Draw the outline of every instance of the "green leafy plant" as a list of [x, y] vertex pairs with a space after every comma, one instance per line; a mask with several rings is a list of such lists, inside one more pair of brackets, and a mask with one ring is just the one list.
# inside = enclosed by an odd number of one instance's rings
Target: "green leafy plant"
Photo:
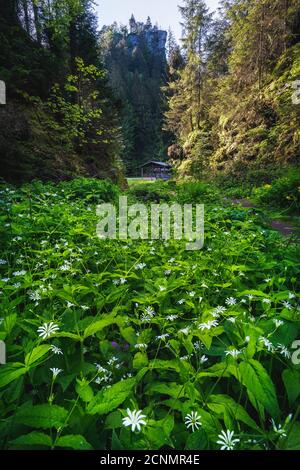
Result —
[[96, 237], [96, 206], [100, 200], [115, 202], [120, 191], [108, 182], [82, 179], [56, 185], [36, 182], [17, 188], [1, 185], [1, 245], [0, 278], [1, 302], [0, 339], [6, 342], [7, 364], [0, 366], [0, 441], [2, 449], [188, 449], [234, 449], [238, 450], [299, 449], [299, 416], [300, 376], [299, 366], [292, 361], [292, 343], [299, 338], [299, 246], [260, 225], [260, 217], [252, 211], [215, 203], [209, 186], [188, 183], [177, 186], [172, 183], [157, 183], [154, 188], [172, 200], [193, 203], [207, 196], [206, 213], [206, 238], [203, 250], [196, 252], [185, 251], [185, 242], [176, 240], [160, 241], [101, 240]]

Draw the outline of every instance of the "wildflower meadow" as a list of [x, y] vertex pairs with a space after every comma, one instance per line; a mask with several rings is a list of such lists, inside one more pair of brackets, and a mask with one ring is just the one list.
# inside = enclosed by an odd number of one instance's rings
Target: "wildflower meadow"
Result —
[[[200, 251], [187, 251], [185, 240], [104, 240], [97, 236], [97, 204], [117, 202], [122, 190], [106, 181], [80, 179], [58, 184], [35, 182], [18, 187], [1, 184], [1, 233], [0, 288], [1, 300], [0, 339], [5, 348], [5, 355], [0, 366], [0, 448], [5, 449], [152, 450], [166, 449], [231, 451], [238, 450], [300, 450], [300, 367], [299, 244], [273, 230], [262, 221], [261, 213], [225, 201], [217, 190], [202, 191], [197, 200], [205, 205], [205, 243]], [[160, 201], [195, 202], [197, 193], [180, 184], [160, 183]], [[157, 194], [151, 184], [132, 187], [125, 192], [131, 202], [146, 202], [150, 211], [151, 199]]]

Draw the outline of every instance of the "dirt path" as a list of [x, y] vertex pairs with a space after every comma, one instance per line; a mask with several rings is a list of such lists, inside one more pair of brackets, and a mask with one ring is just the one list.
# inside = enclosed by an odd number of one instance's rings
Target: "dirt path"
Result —
[[[279, 220], [271, 220], [270, 225], [271, 228], [281, 233], [282, 235], [287, 236], [292, 236], [296, 237], [298, 243], [300, 244], [300, 233], [295, 226], [288, 222], [283, 221]], [[255, 206], [250, 200], [246, 199], [232, 199], [231, 201], [233, 204], [240, 205], [245, 208], [255, 208]]]

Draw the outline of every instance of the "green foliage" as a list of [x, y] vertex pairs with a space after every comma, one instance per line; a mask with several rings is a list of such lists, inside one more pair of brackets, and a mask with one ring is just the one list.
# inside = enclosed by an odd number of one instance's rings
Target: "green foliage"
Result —
[[300, 173], [299, 169], [292, 170], [285, 176], [276, 180], [273, 184], [268, 185], [268, 184], [256, 189], [253, 194], [255, 199], [258, 203], [264, 204], [272, 207], [276, 207], [288, 209], [291, 212], [299, 213], [300, 205]]
[[29, 403], [25, 403], [17, 412], [15, 418], [17, 422], [25, 425], [29, 427], [36, 428], [49, 429], [53, 427], [57, 429], [63, 427], [66, 421], [68, 413], [67, 410], [57, 405], [43, 404], [34, 406]]
[[147, 202], [151, 203], [168, 202], [172, 200], [174, 196], [174, 191], [176, 184], [172, 182], [166, 183], [160, 180], [153, 182], [143, 182], [133, 186], [130, 189], [130, 194], [139, 199], [147, 203]]
[[110, 178], [117, 182], [122, 177], [122, 165], [120, 161], [120, 154], [122, 145], [118, 114], [118, 105], [107, 85], [106, 74], [98, 54], [98, 34], [96, 20], [91, 0], [71, 0], [27, 1], [15, 0], [4, 10], [1, 19], [0, 37], [3, 47], [0, 53], [0, 75], [7, 85], [7, 105], [0, 108], [0, 116], [1, 176], [8, 182], [22, 182], [37, 178], [44, 180], [66, 180], [78, 175]]
[[[101, 240], [96, 237], [96, 206], [100, 200], [116, 202], [118, 189], [106, 181], [81, 179], [57, 184], [36, 182], [18, 187], [1, 185], [1, 244], [3, 248], [0, 266], [1, 309], [0, 338], [6, 341], [8, 364], [0, 366], [0, 442], [3, 449], [144, 449], [175, 449], [218, 450], [221, 430], [230, 430], [239, 441], [235, 449], [299, 449], [299, 365], [292, 362], [293, 342], [299, 338], [299, 246], [262, 227], [259, 216], [252, 212], [221, 203], [210, 185], [192, 182], [142, 184], [151, 201], [151, 187], [160, 200], [192, 203], [206, 201], [206, 238], [203, 250], [196, 252], [185, 251], [185, 241], [127, 241]], [[128, 411], [140, 410], [144, 416], [140, 430], [127, 426]], [[59, 327], [45, 339], [37, 329], [52, 322]], [[197, 412], [197, 427], [188, 427], [188, 416]]]
[[186, 182], [178, 184], [178, 199], [181, 204], [192, 204], [216, 201], [218, 200], [219, 196], [215, 186], [212, 184], [200, 182]]
[[126, 26], [119, 26], [115, 23], [110, 26], [104, 26], [101, 32], [100, 39], [101, 54], [108, 70], [110, 83], [115, 93], [120, 99], [122, 103], [121, 117], [124, 146], [122, 153], [128, 175], [136, 176], [139, 172], [139, 166], [143, 163], [154, 158], [161, 160], [165, 159], [170, 139], [168, 133], [162, 134], [163, 115], [166, 105], [160, 89], [166, 83], [167, 67], [165, 46], [167, 37], [167, 33], [158, 29], [149, 22], [145, 24], [138, 22], [133, 18], [131, 22], [130, 32]]
[[[188, 176], [202, 178], [204, 173], [216, 176], [226, 174], [248, 183], [248, 175], [263, 172], [275, 171], [283, 165], [299, 164], [299, 105], [293, 103], [292, 97], [300, 69], [299, 58], [299, 1], [267, 0], [263, 1], [233, 0], [229, 2], [222, 2], [219, 19], [212, 21], [202, 0], [185, 0], [181, 12], [183, 16], [185, 63], [174, 70], [169, 85], [165, 90], [168, 101], [168, 110], [166, 114], [166, 127], [176, 135], [177, 143], [168, 150], [180, 178]], [[173, 152], [176, 144], [182, 151]]]

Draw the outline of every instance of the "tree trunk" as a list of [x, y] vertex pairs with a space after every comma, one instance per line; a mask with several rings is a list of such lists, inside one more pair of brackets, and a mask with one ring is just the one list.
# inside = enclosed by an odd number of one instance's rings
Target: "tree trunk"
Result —
[[30, 34], [30, 21], [28, 8], [29, 8], [27, 0], [22, 0], [22, 4], [24, 13], [25, 29], [29, 36]]
[[34, 16], [34, 21], [36, 33], [36, 36], [38, 44], [41, 45], [42, 41], [41, 28], [40, 20], [39, 11], [38, 7], [35, 1], [32, 1], [32, 4]]

